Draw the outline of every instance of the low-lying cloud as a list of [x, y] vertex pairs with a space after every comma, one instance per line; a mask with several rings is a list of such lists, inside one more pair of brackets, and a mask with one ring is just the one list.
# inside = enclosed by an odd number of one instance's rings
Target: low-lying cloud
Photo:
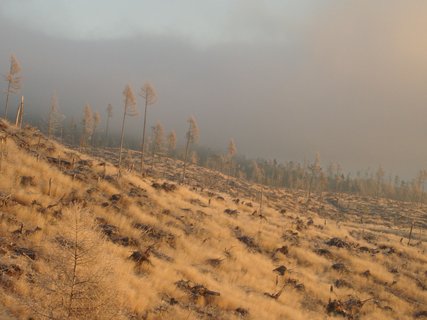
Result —
[[[3, 15], [0, 21], [0, 66], [2, 74], [7, 72], [8, 55], [14, 51], [23, 64], [24, 90], [29, 109], [47, 113], [51, 94], [56, 90], [62, 111], [69, 117], [79, 117], [86, 101], [103, 113], [109, 102], [115, 106], [116, 121], [121, 110], [121, 91], [126, 83], [131, 82], [137, 90], [146, 79], [154, 83], [159, 93], [159, 103], [150, 109], [150, 123], [160, 121], [169, 129], [178, 129], [178, 138], [182, 138], [187, 115], [194, 114], [199, 122], [203, 144], [225, 149], [229, 138], [234, 137], [240, 152], [248, 155], [300, 161], [313, 158], [316, 151], [320, 152], [323, 162], [340, 162], [345, 169], [354, 170], [381, 165], [390, 170], [408, 176], [427, 166], [427, 150], [422, 147], [427, 136], [427, 92], [426, 88], [427, 58], [427, 3], [420, 1], [325, 1], [322, 6], [310, 1], [303, 2], [309, 10], [304, 14], [298, 8], [298, 18], [289, 19], [289, 13], [281, 14], [285, 6], [263, 8], [251, 1], [251, 7], [236, 1], [221, 25], [223, 29], [214, 38], [228, 30], [227, 41], [204, 42], [201, 46], [184, 34], [180, 36], [173, 32], [128, 34], [109, 39], [75, 39], [57, 34], [50, 35], [29, 24], [22, 26], [15, 16]], [[136, 135], [141, 131], [141, 120], [133, 119], [131, 132]]]

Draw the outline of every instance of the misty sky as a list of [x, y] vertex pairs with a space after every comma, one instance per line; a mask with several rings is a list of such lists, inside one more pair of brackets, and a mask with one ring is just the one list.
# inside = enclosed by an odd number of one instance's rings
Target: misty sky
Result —
[[[320, 153], [323, 163], [338, 162], [347, 170], [383, 167], [400, 175], [413, 176], [418, 169], [427, 167], [427, 1], [419, 0], [269, 0], [179, 0], [114, 0], [0, 0], [0, 73], [5, 74], [8, 68], [8, 56], [14, 52], [22, 63], [24, 83], [22, 93], [26, 96], [27, 108], [38, 114], [47, 113], [51, 94], [56, 91], [61, 110], [68, 117], [79, 117], [86, 101], [103, 114], [108, 103], [113, 103], [117, 129], [122, 108], [121, 93], [125, 84], [131, 82], [136, 92], [147, 79], [157, 87], [160, 101], [149, 112], [149, 123], [162, 122], [167, 130], [176, 129], [182, 143], [186, 118], [192, 113], [197, 119], [201, 129], [201, 144], [225, 150], [229, 139], [234, 137], [239, 151], [251, 157], [264, 157], [298, 161], [314, 158], [316, 152]], [[131, 120], [129, 133], [141, 135], [140, 118]], [[0, 109], [5, 108], [3, 96]]]

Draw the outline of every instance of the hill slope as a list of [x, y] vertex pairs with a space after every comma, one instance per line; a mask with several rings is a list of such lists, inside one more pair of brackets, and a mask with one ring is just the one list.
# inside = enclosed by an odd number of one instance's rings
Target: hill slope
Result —
[[[266, 188], [230, 178], [209, 170], [195, 166], [189, 168], [187, 186], [176, 184], [182, 163], [171, 159], [160, 159], [153, 166], [150, 177], [143, 178], [130, 170], [117, 177], [114, 154], [102, 152], [95, 156], [86, 155], [48, 140], [34, 128], [17, 129], [0, 121], [0, 151], [1, 155], [0, 182], [0, 310], [4, 306], [0, 317], [15, 319], [64, 319], [320, 319], [339, 317], [350, 319], [413, 319], [427, 315], [427, 260], [425, 249], [426, 208], [384, 199], [371, 199], [339, 194], [316, 195], [306, 204], [305, 192]], [[410, 223], [417, 221], [410, 246], [407, 239]], [[128, 154], [129, 167], [136, 155]]]

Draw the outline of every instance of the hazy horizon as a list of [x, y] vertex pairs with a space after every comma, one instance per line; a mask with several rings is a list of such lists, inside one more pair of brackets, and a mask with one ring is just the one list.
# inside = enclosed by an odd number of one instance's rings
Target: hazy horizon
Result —
[[[0, 74], [7, 74], [10, 53], [15, 53], [22, 65], [23, 87], [28, 112], [34, 114], [47, 113], [52, 93], [57, 92], [61, 112], [80, 119], [85, 103], [90, 103], [105, 118], [105, 110], [109, 102], [114, 106], [114, 125], [117, 129], [122, 107], [122, 91], [126, 83], [131, 83], [136, 93], [146, 80], [152, 82], [158, 91], [160, 101], [149, 109], [149, 125], [160, 121], [167, 131], [175, 129], [181, 142], [184, 138], [184, 128], [189, 114], [197, 118], [201, 131], [201, 144], [225, 151], [229, 139], [234, 137], [239, 153], [255, 158], [275, 158], [281, 161], [310, 161], [319, 152], [323, 163], [339, 162], [346, 172], [382, 166], [389, 172], [411, 177], [420, 169], [426, 168], [427, 152], [422, 146], [427, 136], [427, 91], [425, 87], [427, 75], [427, 3], [420, 1], [271, 1], [267, 3], [256, 1], [166, 1], [91, 1], [89, 5], [84, 1], [19, 1], [3, 0], [0, 4]], [[141, 118], [129, 120], [128, 132], [140, 136]], [[3, 95], [0, 110], [4, 108]], [[17, 104], [14, 96], [12, 108]]]

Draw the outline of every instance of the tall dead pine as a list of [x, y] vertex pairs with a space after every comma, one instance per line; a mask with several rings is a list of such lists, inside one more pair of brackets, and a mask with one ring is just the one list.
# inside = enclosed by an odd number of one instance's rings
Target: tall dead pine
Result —
[[19, 74], [21, 71], [21, 66], [15, 55], [12, 54], [10, 58], [10, 64], [9, 71], [5, 78], [8, 84], [7, 86], [6, 93], [6, 99], [4, 115], [4, 119], [7, 119], [8, 107], [10, 94], [18, 92], [21, 87], [21, 76], [20, 78]]
[[49, 113], [48, 122], [48, 136], [49, 140], [53, 135], [54, 137], [56, 133], [61, 126], [62, 119], [62, 115], [59, 113], [58, 106], [58, 100], [56, 94], [54, 94], [51, 99], [51, 105]]
[[228, 146], [228, 150], [229, 164], [229, 176], [232, 176], [233, 163], [233, 159], [236, 153], [237, 153], [237, 149], [235, 144], [234, 139], [230, 139]]
[[192, 116], [188, 119], [188, 123], [189, 125], [188, 130], [186, 134], [186, 143], [184, 159], [183, 173], [182, 174], [181, 183], [184, 183], [185, 179], [187, 162], [188, 158], [189, 151], [191, 147], [191, 144], [195, 143], [198, 141], [199, 137], [199, 129], [196, 121], [194, 117]]
[[308, 189], [307, 196], [307, 204], [309, 203], [311, 196], [311, 194], [316, 183], [322, 170], [320, 164], [320, 156], [317, 152], [315, 160], [313, 164], [309, 165], [309, 169], [310, 173]]
[[105, 147], [108, 143], [109, 133], [109, 127], [110, 119], [111, 119], [113, 115], [112, 110], [113, 112], [113, 107], [110, 103], [107, 107], [107, 117], [106, 122], [105, 139]]
[[168, 136], [167, 138], [168, 150], [168, 155], [171, 156], [172, 156], [176, 148], [176, 142], [177, 140], [175, 131], [171, 131]]
[[92, 109], [90, 105], [86, 104], [84, 108], [84, 114], [82, 122], [83, 126], [83, 130], [80, 145], [83, 147], [87, 145], [92, 136], [94, 128], [94, 122]]
[[120, 173], [121, 164], [122, 160], [122, 153], [124, 137], [125, 123], [126, 116], [136, 116], [137, 114], [136, 103], [136, 99], [130, 84], [127, 84], [122, 94], [123, 94], [124, 104], [123, 116], [121, 132], [120, 144], [119, 153], [119, 160], [118, 164], [119, 172]]
[[92, 146], [95, 146], [96, 144], [96, 137], [97, 129], [101, 121], [101, 117], [98, 111], [93, 114], [93, 129], [92, 142]]
[[164, 137], [164, 130], [162, 125], [158, 122], [155, 127], [153, 127], [152, 149], [152, 153], [153, 157], [152, 162], [152, 167], [154, 170], [154, 163], [156, 155], [159, 155], [160, 158], [163, 149]]
[[140, 95], [144, 100], [145, 107], [144, 110], [144, 116], [143, 129], [141, 147], [141, 172], [143, 175], [144, 160], [145, 138], [146, 133], [147, 113], [147, 109], [149, 105], [154, 105], [157, 101], [157, 94], [154, 87], [150, 83], [146, 82], [141, 89]]

